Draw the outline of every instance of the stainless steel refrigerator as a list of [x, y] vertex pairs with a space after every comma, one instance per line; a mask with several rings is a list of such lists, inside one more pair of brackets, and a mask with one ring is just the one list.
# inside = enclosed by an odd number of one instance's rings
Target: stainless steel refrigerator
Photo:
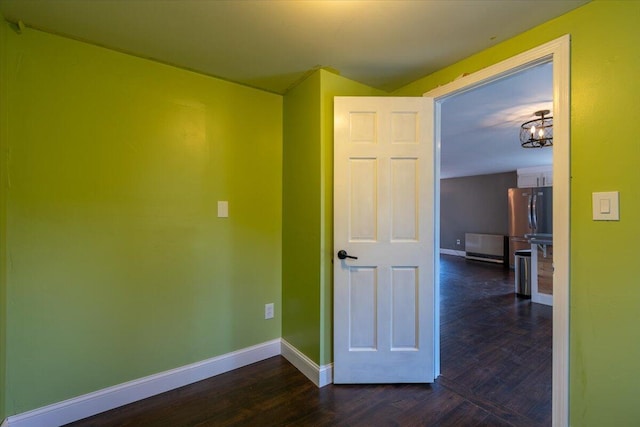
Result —
[[531, 243], [552, 244], [552, 187], [536, 187], [532, 188], [512, 188], [508, 190], [509, 228], [510, 260], [510, 267], [514, 267], [515, 261], [514, 254], [516, 250], [531, 249]]

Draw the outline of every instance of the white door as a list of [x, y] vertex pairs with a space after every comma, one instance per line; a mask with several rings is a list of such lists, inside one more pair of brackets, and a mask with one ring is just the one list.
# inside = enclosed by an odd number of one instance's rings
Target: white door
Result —
[[[334, 383], [424, 383], [433, 381], [435, 372], [434, 343], [435, 316], [434, 257], [434, 183], [433, 98], [336, 97], [334, 112]], [[339, 259], [338, 251], [345, 251], [351, 258]]]

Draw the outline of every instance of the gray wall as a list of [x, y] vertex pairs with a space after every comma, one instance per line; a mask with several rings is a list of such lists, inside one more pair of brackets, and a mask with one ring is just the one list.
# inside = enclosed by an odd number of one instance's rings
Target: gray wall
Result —
[[[507, 192], [508, 188], [517, 187], [517, 173], [515, 171], [504, 173], [445, 179], [440, 180], [440, 248], [464, 251], [464, 236], [466, 232], [508, 235], [508, 211]], [[456, 239], [460, 239], [460, 245], [456, 244]]]

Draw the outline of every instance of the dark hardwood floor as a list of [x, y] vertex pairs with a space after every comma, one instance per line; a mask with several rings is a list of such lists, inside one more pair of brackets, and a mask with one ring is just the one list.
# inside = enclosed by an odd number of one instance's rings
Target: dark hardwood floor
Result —
[[501, 266], [465, 260], [457, 257], [441, 256], [441, 341], [442, 359], [441, 376], [432, 385], [331, 385], [318, 389], [283, 358], [279, 356], [74, 423], [70, 426], [493, 426], [551, 426], [551, 371], [552, 317], [551, 308], [515, 297], [513, 289], [513, 272], [504, 270]]

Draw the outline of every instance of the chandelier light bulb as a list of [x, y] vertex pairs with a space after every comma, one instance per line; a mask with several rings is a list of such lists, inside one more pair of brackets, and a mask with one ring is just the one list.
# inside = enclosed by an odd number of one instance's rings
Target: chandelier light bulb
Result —
[[549, 116], [550, 112], [549, 110], [541, 110], [536, 112], [533, 114], [537, 117], [524, 123], [520, 126], [520, 143], [523, 148], [540, 148], [553, 146], [553, 117]]

